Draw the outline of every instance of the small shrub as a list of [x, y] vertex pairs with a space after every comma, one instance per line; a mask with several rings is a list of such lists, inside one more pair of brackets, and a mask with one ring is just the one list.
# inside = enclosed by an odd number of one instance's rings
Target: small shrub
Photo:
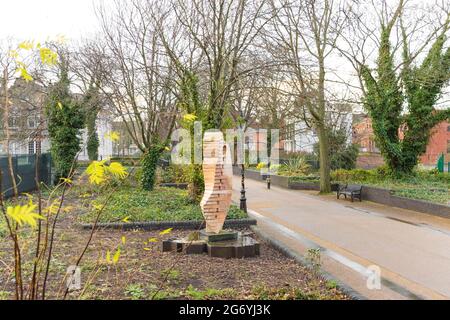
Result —
[[332, 181], [339, 182], [373, 182], [379, 180], [379, 175], [376, 170], [369, 170], [357, 169], [351, 170], [339, 169], [331, 172], [331, 177]]
[[390, 169], [386, 164], [375, 169], [376, 174], [380, 177], [387, 178], [391, 176], [391, 171]]
[[318, 300], [322, 298], [318, 292], [314, 291], [309, 292], [305, 292], [299, 288], [295, 288], [289, 287], [278, 289], [273, 288], [269, 288], [265, 286], [258, 286], [253, 288], [252, 293], [252, 297], [256, 300]]
[[322, 263], [321, 253], [321, 249], [319, 248], [316, 249], [312, 248], [307, 251], [306, 259], [311, 266], [314, 272], [314, 273], [318, 274], [320, 271], [320, 270]]
[[163, 270], [160, 275], [161, 275], [162, 280], [163, 279], [167, 278], [170, 281], [177, 282], [179, 279], [181, 274], [180, 271], [173, 269], [175, 270], [165, 269], [167, 270]]
[[441, 182], [445, 183], [450, 186], [450, 173], [440, 173], [438, 169], [435, 169], [431, 170], [420, 170], [416, 171], [416, 176], [420, 179], [437, 182]]
[[142, 288], [140, 284], [131, 284], [127, 286], [124, 293], [126, 294], [124, 295], [131, 297], [132, 300], [141, 300], [145, 298], [145, 292], [143, 288]]
[[225, 289], [215, 289], [209, 288], [205, 290], [200, 290], [196, 288], [191, 285], [189, 285], [185, 292], [185, 295], [195, 300], [200, 300], [219, 299], [230, 298], [234, 297], [236, 293], [233, 289], [229, 288]]
[[289, 159], [286, 164], [280, 166], [279, 171], [281, 175], [288, 176], [302, 176], [307, 175], [310, 170], [311, 166], [308, 163], [304, 157], [300, 156], [298, 157], [294, 157]]
[[9, 300], [11, 298], [11, 294], [9, 292], [5, 291], [0, 291], [0, 301], [3, 300]]
[[180, 294], [180, 292], [169, 288], [164, 289], [160, 289], [156, 286], [152, 284], [151, 284], [147, 286], [148, 294], [148, 298], [152, 300], [164, 300], [175, 299], [179, 298]]
[[267, 164], [263, 162], [261, 162], [257, 164], [256, 169], [260, 170], [266, 168], [267, 166]]
[[171, 165], [165, 168], [158, 168], [158, 183], [186, 183], [188, 182], [186, 169], [184, 167], [186, 166], [175, 165]]
[[334, 280], [328, 280], [326, 283], [326, 288], [330, 290], [337, 289], [338, 285], [336, 281]]

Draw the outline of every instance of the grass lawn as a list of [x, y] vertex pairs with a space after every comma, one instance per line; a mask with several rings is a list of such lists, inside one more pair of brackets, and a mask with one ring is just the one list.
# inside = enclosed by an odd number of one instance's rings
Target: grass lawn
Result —
[[410, 180], [390, 181], [389, 180], [377, 182], [365, 182], [362, 184], [392, 190], [397, 196], [415, 199], [423, 200], [435, 203], [444, 204], [449, 204], [450, 200], [450, 185], [447, 183], [436, 181], [419, 180], [411, 179]]
[[[188, 196], [187, 191], [173, 188], [158, 188], [151, 192], [144, 191], [137, 188], [128, 187], [115, 192], [101, 217], [100, 222], [117, 222], [127, 218], [132, 222], [165, 221], [180, 221], [203, 220], [202, 212], [199, 205], [190, 202]], [[243, 219], [249, 216], [234, 205], [231, 208], [227, 219]], [[83, 223], [92, 223], [96, 215], [95, 209], [88, 212], [80, 217]], [[109, 194], [101, 194], [94, 202], [101, 204], [105, 203]]]
[[[440, 204], [449, 204], [450, 200], [450, 174], [442, 174], [435, 176], [423, 173], [408, 178], [398, 179], [398, 180], [386, 177], [374, 176], [372, 174], [362, 175], [364, 177], [360, 179], [351, 177], [344, 183], [359, 184], [381, 188], [391, 190], [397, 196], [427, 201]], [[310, 177], [307, 176], [303, 177], [290, 177], [292, 181], [315, 183], [319, 182], [318, 178], [313, 176]]]

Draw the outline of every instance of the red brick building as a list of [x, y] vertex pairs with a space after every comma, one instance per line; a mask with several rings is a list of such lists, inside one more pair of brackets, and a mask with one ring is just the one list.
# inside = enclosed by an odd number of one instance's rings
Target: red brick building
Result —
[[[376, 147], [371, 118], [366, 115], [356, 115], [353, 127], [353, 143], [360, 145], [360, 154], [357, 165], [360, 168], [368, 169], [377, 167], [383, 164], [383, 159], [378, 148]], [[436, 166], [438, 159], [442, 153], [445, 158], [445, 163], [450, 162], [450, 124], [447, 120], [446, 122], [442, 122], [433, 128], [430, 140], [425, 154], [422, 155], [419, 159], [419, 163], [425, 166], [432, 167]]]
[[446, 121], [447, 122], [442, 122], [432, 129], [432, 134], [427, 149], [426, 153], [420, 157], [420, 163], [424, 165], [431, 166], [435, 166], [441, 154], [444, 154], [445, 158], [445, 163], [450, 162], [450, 122]]
[[353, 126], [353, 143], [360, 146], [360, 153], [372, 153], [379, 154], [380, 152], [375, 143], [375, 139], [371, 118], [365, 115], [356, 116]]

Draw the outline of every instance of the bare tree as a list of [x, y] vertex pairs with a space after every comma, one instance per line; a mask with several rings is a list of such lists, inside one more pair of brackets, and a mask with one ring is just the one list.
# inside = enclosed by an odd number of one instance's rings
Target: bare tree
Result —
[[[178, 0], [172, 0], [172, 7], [174, 14], [166, 19], [176, 20], [179, 25], [181, 40], [175, 43], [178, 46], [167, 48], [171, 54], [180, 64], [197, 74], [200, 78], [199, 86], [207, 113], [206, 117], [207, 127], [220, 129], [229, 111], [235, 97], [233, 90], [238, 90], [238, 82], [262, 66], [256, 63], [250, 64], [249, 61], [258, 62], [255, 58], [256, 44], [261, 30], [268, 21], [267, 17], [270, 13], [266, 11], [265, 1], [227, 0], [212, 1], [202, 0], [194, 0], [189, 2]], [[190, 50], [179, 50], [185, 46]]]
[[3, 125], [5, 137], [4, 144], [4, 148], [8, 158], [8, 162], [9, 172], [15, 197], [19, 196], [18, 195], [18, 191], [16, 177], [14, 173], [12, 154], [10, 149], [11, 145], [11, 130], [9, 125], [10, 121], [10, 94], [9, 90], [10, 82], [14, 79], [16, 71], [16, 65], [15, 60], [12, 56], [11, 53], [15, 48], [12, 47], [10, 43], [6, 43], [2, 48], [0, 52], [0, 66], [2, 70], [2, 91], [3, 121]]
[[329, 72], [327, 65], [328, 60], [335, 50], [335, 45], [339, 38], [346, 19], [342, 16], [338, 1], [330, 0], [308, 0], [296, 1], [284, 0], [282, 1], [271, 1], [270, 4], [276, 15], [269, 25], [266, 34], [267, 43], [275, 59], [283, 62], [285, 71], [287, 75], [287, 85], [295, 96], [301, 105], [297, 106], [299, 110], [304, 109], [319, 137], [320, 151], [320, 188], [322, 193], [327, 193], [331, 191], [330, 172], [330, 162], [328, 154], [329, 144], [327, 132], [327, 72]]
[[122, 121], [134, 143], [144, 154], [143, 162], [144, 166], [143, 185], [145, 189], [152, 189], [154, 184], [156, 166], [159, 156], [166, 146], [175, 125], [177, 107], [172, 87], [173, 83], [174, 67], [172, 62], [165, 53], [158, 34], [151, 20], [147, 19], [149, 10], [154, 10], [150, 2], [146, 3], [139, 1], [115, 1], [113, 5], [108, 7], [100, 6], [97, 11], [102, 27], [105, 52], [97, 52], [103, 58], [98, 62], [102, 67], [103, 76], [101, 90], [113, 107], [116, 114]]

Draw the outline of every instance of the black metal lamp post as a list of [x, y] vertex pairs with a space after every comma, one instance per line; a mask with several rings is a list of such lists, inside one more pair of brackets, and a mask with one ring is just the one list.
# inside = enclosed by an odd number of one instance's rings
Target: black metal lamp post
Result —
[[266, 138], [266, 147], [268, 154], [268, 160], [267, 177], [266, 181], [267, 183], [267, 189], [270, 190], [271, 188], [271, 173], [272, 175], [271, 168], [271, 150], [268, 149], [271, 148], [271, 144], [269, 147], [269, 143], [267, 141], [267, 136]]
[[[240, 209], [246, 213], [248, 212], [247, 207], [246, 191], [245, 186], [245, 169], [246, 151], [244, 147], [244, 153], [243, 162], [241, 165], [241, 192], [240, 205]], [[241, 111], [241, 118], [244, 122], [244, 117]], [[242, 124], [241, 127], [242, 131], [244, 131], [244, 124]], [[244, 141], [243, 141], [245, 145], [245, 133], [243, 137]]]
[[246, 197], [245, 182], [245, 164], [242, 164], [241, 167], [241, 178], [242, 176], [241, 185], [241, 192], [240, 205], [240, 209], [246, 213], [247, 213], [247, 205], [246, 201], [247, 201]]

